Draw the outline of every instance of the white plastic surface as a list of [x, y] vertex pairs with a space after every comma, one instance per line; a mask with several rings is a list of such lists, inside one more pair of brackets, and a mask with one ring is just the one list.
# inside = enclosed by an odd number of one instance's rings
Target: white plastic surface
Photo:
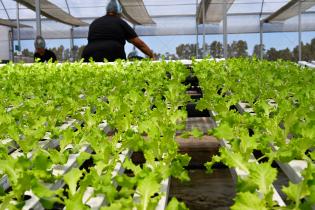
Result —
[[11, 153], [19, 147], [19, 146], [13, 139], [7, 138], [8, 139], [0, 140], [0, 143], [3, 145], [7, 145], [8, 151], [8, 153]]
[[113, 133], [113, 129], [109, 126], [107, 121], [105, 120], [103, 120], [99, 126], [100, 129], [102, 130], [107, 134], [111, 133], [112, 131]]
[[303, 160], [293, 160], [288, 163], [293, 169], [294, 169], [301, 179], [302, 179], [302, 176], [301, 175], [302, 171], [306, 169], [307, 167], [307, 161]]
[[[9, 43], [9, 32], [10, 28], [2, 26], [0, 26], [0, 56], [0, 60], [9, 60], [10, 58]], [[1, 9], [0, 11], [1, 13]]]
[[39, 198], [31, 191], [27, 191], [26, 190], [25, 195], [32, 197], [30, 199], [26, 200], [25, 204], [22, 209], [23, 210], [44, 210], [44, 209], [41, 204], [40, 205]]
[[94, 188], [90, 187], [88, 187], [84, 194], [82, 199], [82, 203], [84, 203], [89, 206], [92, 210], [97, 210], [101, 207], [100, 206], [104, 205], [105, 197], [105, 196], [100, 194], [94, 197], [93, 198], [94, 192]]
[[315, 64], [304, 61], [299, 61], [298, 64], [302, 66], [311, 68], [315, 68]]
[[61, 130], [65, 130], [74, 124], [76, 121], [75, 119], [70, 119], [68, 120], [62, 125], [60, 127]]
[[8, 190], [10, 186], [10, 183], [7, 175], [5, 173], [1, 178], [0, 182], [0, 186], [4, 189], [4, 191]]
[[168, 200], [169, 195], [170, 179], [170, 178], [167, 179], [162, 181], [161, 184], [161, 191], [159, 191], [163, 194], [160, 200], [159, 201], [157, 206], [155, 210], [164, 210], [166, 208]]
[[238, 110], [241, 114], [245, 112], [249, 113], [251, 113], [249, 114], [253, 116], [257, 114], [255, 113], [253, 108], [249, 107], [249, 103], [243, 102], [239, 102], [236, 106]]
[[[124, 170], [122, 166], [122, 165], [127, 157], [131, 155], [131, 151], [129, 150], [125, 150], [120, 154], [119, 155], [119, 160], [116, 165], [113, 171], [112, 172], [112, 177], [116, 177], [118, 174], [122, 173], [123, 169]], [[116, 185], [115, 182], [114, 185]]]

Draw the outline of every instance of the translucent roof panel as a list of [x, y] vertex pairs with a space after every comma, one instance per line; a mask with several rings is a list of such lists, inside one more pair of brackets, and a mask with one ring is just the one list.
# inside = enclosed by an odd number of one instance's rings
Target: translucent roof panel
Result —
[[315, 6], [314, 6], [309, 9], [305, 11], [307, 12], [315, 12]]
[[8, 19], [8, 17], [1, 3], [0, 6], [0, 18], [3, 19]]
[[[69, 12], [64, 10], [57, 5], [53, 4], [51, 1], [47, 0], [41, 0], [40, 3], [40, 11], [42, 15], [49, 18], [65, 24], [76, 26], [81, 26], [88, 25], [76, 17], [70, 15]], [[33, 0], [14, 0], [22, 4], [31, 10], [35, 10], [36, 8], [36, 2]]]
[[121, 6], [122, 4], [123, 12], [122, 17], [126, 18], [129, 21], [136, 25], [147, 25], [154, 24], [154, 22], [148, 12], [143, 0], [120, 0]]
[[228, 12], [228, 14], [238, 14], [255, 13], [259, 13], [261, 10], [262, 0], [235, 0], [233, 5], [230, 8]]
[[259, 13], [261, 12], [266, 13], [271, 13], [275, 11], [280, 8], [288, 2], [287, 0], [235, 0], [234, 4], [233, 4], [228, 12], [228, 14], [240, 14]]
[[288, 2], [287, 3], [265, 19], [264, 21], [267, 22], [273, 22], [271, 21], [278, 22], [282, 22], [287, 20], [298, 15], [299, 13], [299, 11], [304, 12], [309, 9], [315, 6], [315, 0], [302, 1], [300, 0], [292, 0]]
[[[160, 1], [154, 0], [144, 0], [145, 5], [150, 15], [154, 17], [155, 16], [174, 16], [195, 15], [196, 13], [196, 9], [197, 5], [196, 4], [196, 0], [171, 0], [173, 1], [167, 0], [158, 0]], [[198, 0], [198, 5], [200, 1], [201, 0]]]
[[[235, 0], [227, 0], [226, 3], [222, 3], [222, 1], [220, 0], [202, 0], [199, 5], [198, 7], [197, 14], [197, 20], [199, 24], [208, 23], [217, 23], [221, 22], [224, 18], [225, 10], [228, 11], [231, 6], [232, 6]], [[205, 18], [204, 16], [205, 14]]]
[[106, 12], [106, 5], [108, 4], [109, 0], [101, 0], [103, 1], [97, 0], [67, 0], [69, 5], [71, 14], [76, 17], [82, 18], [91, 17], [99, 17], [105, 14]]
[[66, 12], [68, 12], [68, 8], [65, 0], [49, 0], [50, 2], [56, 5], [59, 5], [57, 6]]
[[189, 34], [194, 34], [195, 32], [195, 27], [196, 23], [194, 17], [183, 17], [179, 18], [183, 21], [178, 22], [178, 17], [174, 16], [175, 17], [164, 17], [154, 18], [154, 20], [156, 24], [151, 26], [137, 26], [136, 29], [137, 33], [143, 35], [141, 36], [150, 35], [157, 36], [161, 34], [165, 35], [169, 34], [171, 35], [175, 35], [179, 33], [184, 34], [182, 33]]
[[[141, 36], [179, 35], [192, 35], [196, 34], [196, 10], [202, 0], [141, 0], [144, 4], [147, 12], [155, 24], [140, 26], [136, 26], [136, 32]], [[287, 4], [291, 0], [235, 0], [228, 11], [228, 31], [233, 34], [242, 33], [255, 33], [259, 32], [259, 21], [260, 15], [265, 18], [269, 16]], [[68, 14], [67, 2], [69, 7], [71, 15], [85, 22], [90, 23], [96, 18], [103, 16], [106, 12], [106, 7], [109, 0], [48, 0], [52, 3], [56, 5]], [[43, 18], [42, 25], [43, 34], [50, 38], [70, 38], [70, 26]], [[20, 14], [21, 22], [34, 27], [33, 29], [21, 29], [21, 35], [22, 39], [33, 39], [35, 33], [35, 12], [20, 5]], [[280, 23], [264, 24], [264, 32], [278, 32], [297, 31], [297, 16], [293, 17]], [[315, 6], [306, 10], [302, 17], [302, 29], [305, 31], [315, 31], [315, 15]], [[223, 26], [222, 21], [205, 25], [206, 34], [222, 34], [222, 30]], [[7, 10], [12, 21], [16, 21], [16, 4], [15, 0], [2, 0]], [[75, 38], [87, 38], [88, 27], [77, 27], [74, 32]], [[5, 11], [0, 3], [0, 18], [8, 19]], [[128, 0], [121, 1], [128, 7], [132, 6]], [[199, 34], [203, 34], [203, 27], [199, 24]], [[132, 14], [136, 17], [137, 9]], [[222, 4], [223, 1], [215, 0]], [[310, 2], [315, 0], [306, 0]]]
[[[2, 2], [4, 5], [9, 15], [10, 19], [16, 19], [17, 16], [16, 15], [17, 4], [15, 1], [11, 0], [3, 0]], [[31, 10], [30, 10], [24, 6], [20, 4], [19, 7], [19, 14], [21, 19], [34, 19], [36, 16], [35, 12], [34, 12]], [[6, 13], [1, 4], [0, 10], [1, 8], [0, 13]]]
[[283, 6], [289, 1], [285, 0], [265, 0], [264, 3], [263, 8], [263, 12], [266, 13], [272, 13], [274, 12]]

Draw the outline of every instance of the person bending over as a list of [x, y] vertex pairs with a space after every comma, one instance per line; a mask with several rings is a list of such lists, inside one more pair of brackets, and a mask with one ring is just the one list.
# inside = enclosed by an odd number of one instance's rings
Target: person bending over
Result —
[[82, 57], [86, 63], [92, 58], [94, 62], [104, 62], [104, 58], [111, 63], [117, 59], [126, 59], [126, 54], [124, 48], [126, 41], [130, 42], [150, 58], [154, 57], [152, 50], [140, 39], [132, 27], [129, 26], [121, 17], [122, 10], [121, 6], [117, 0], [111, 0], [107, 6], [107, 11], [106, 15], [97, 19], [93, 21], [89, 28], [88, 39], [88, 44], [85, 48], [82, 53]]
[[57, 60], [56, 55], [51, 51], [46, 49], [46, 46], [45, 41], [42, 36], [37, 36], [34, 43], [36, 51], [35, 52], [34, 57], [34, 61], [36, 61], [38, 59], [39, 62], [48, 62], [51, 58], [52, 62], [58, 61]]

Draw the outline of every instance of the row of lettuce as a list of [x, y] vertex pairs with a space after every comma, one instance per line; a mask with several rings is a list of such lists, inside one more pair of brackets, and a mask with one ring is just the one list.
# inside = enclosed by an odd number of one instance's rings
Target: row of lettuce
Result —
[[[90, 209], [85, 198], [88, 189], [93, 189], [92, 197], [104, 195], [106, 201], [101, 209], [155, 209], [162, 196], [160, 183], [171, 176], [183, 180], [190, 180], [184, 168], [189, 163], [190, 157], [178, 153], [178, 146], [174, 139], [177, 130], [183, 128], [187, 113], [179, 107], [184, 107], [190, 99], [185, 93], [186, 88], [182, 83], [190, 73], [181, 63], [159, 63], [145, 62], [129, 64], [119, 61], [115, 65], [77, 64], [35, 64], [30, 66], [8, 64], [0, 69], [0, 178], [6, 176], [10, 187], [5, 190], [0, 188], [0, 209], [24, 209], [29, 198], [26, 192], [30, 192], [37, 197], [42, 209]], [[142, 152], [146, 161], [139, 166], [128, 157], [122, 163], [120, 158], [123, 151]], [[76, 166], [63, 173], [53, 173], [68, 163], [71, 157], [76, 157]], [[185, 205], [174, 199], [168, 205], [167, 209], [186, 209]], [[43, 148], [43, 137], [48, 135], [50, 140], [58, 141], [55, 146]], [[117, 164], [122, 164], [123, 168], [127, 169], [127, 173], [117, 174], [113, 178]], [[99, 127], [103, 122], [112, 130], [108, 135]], [[12, 155], [8, 149], [19, 150], [18, 155]], [[61, 181], [65, 183], [62, 188], [55, 189]], [[9, 145], [5, 142], [15, 142]]]
[[[90, 209], [86, 197], [87, 190], [93, 188], [91, 198], [103, 194], [106, 200], [102, 209], [155, 209], [162, 196], [160, 183], [172, 176], [182, 180], [190, 180], [184, 168], [189, 162], [190, 157], [178, 153], [178, 144], [174, 141], [176, 130], [182, 129], [187, 115], [183, 109], [190, 99], [185, 92], [187, 87], [182, 83], [190, 73], [185, 66], [179, 63], [167, 63], [137, 62], [132, 64], [118, 62], [114, 65], [76, 64], [35, 64], [31, 66], [9, 64], [0, 69], [0, 178], [6, 176], [11, 186], [7, 189], [0, 189], [0, 209], [20, 209], [26, 206], [27, 192], [31, 191], [39, 200], [40, 205], [46, 209], [64, 208], [69, 209]], [[237, 195], [232, 209], [281, 209], [273, 199], [274, 192], [272, 186], [277, 178], [278, 170], [272, 166], [274, 162], [288, 163], [293, 160], [304, 160], [308, 165], [302, 173], [302, 181], [283, 186], [283, 192], [287, 197], [285, 209], [311, 209], [315, 202], [315, 170], [314, 166], [315, 124], [315, 74], [312, 70], [299, 67], [295, 64], [281, 61], [271, 62], [246, 59], [233, 59], [219, 62], [204, 60], [193, 64], [193, 71], [198, 78], [204, 96], [198, 103], [197, 108], [201, 110], [207, 109], [217, 113], [216, 118], [220, 123], [211, 133], [220, 139], [225, 139], [229, 146], [220, 148], [220, 153], [206, 165], [210, 173], [215, 162], [222, 162], [231, 168], [239, 168], [248, 175], [238, 178]], [[128, 156], [122, 163], [121, 156], [125, 151], [142, 152], [146, 161], [141, 165], [134, 163]], [[63, 174], [54, 173], [55, 169], [65, 165], [76, 154], [76, 166]], [[245, 102], [253, 109], [254, 113], [240, 113], [232, 108], [240, 102]], [[252, 154], [256, 149], [263, 153], [260, 164], [250, 161]], [[187, 209], [183, 204], [174, 199], [168, 205], [167, 209]], [[52, 147], [44, 148], [42, 143], [47, 133], [50, 140], [59, 142]], [[112, 175], [120, 164], [127, 169], [127, 173]], [[99, 126], [105, 123], [110, 131], [106, 133]], [[54, 189], [60, 181], [65, 183], [64, 187]], [[18, 156], [11, 152], [12, 147], [19, 151]]]
[[[315, 143], [315, 71], [307, 68], [302, 68], [293, 63], [281, 61], [271, 62], [246, 59], [232, 59], [224, 62], [218, 62], [206, 60], [194, 64], [194, 71], [199, 80], [204, 97], [198, 103], [197, 108], [201, 110], [207, 109], [216, 112], [216, 119], [219, 123], [218, 127], [209, 132], [220, 139], [224, 139], [228, 146], [220, 148], [220, 154], [212, 157], [211, 161], [206, 164], [208, 171], [211, 173], [213, 164], [217, 162], [222, 162], [231, 168], [241, 169], [247, 175], [238, 177], [237, 184], [237, 193], [234, 204], [231, 208], [235, 210], [250, 209], [313, 209], [315, 202], [315, 153], [314, 149]], [[308, 166], [301, 172], [302, 178], [300, 182], [290, 182], [287, 186], [283, 186], [282, 190], [286, 198], [286, 207], [281, 207], [273, 200], [274, 191], [272, 185], [277, 180], [278, 170], [273, 167], [273, 162], [286, 164], [294, 160], [301, 160]], [[241, 114], [236, 107], [240, 103], [246, 104], [250, 111]], [[252, 160], [253, 151], [261, 151], [262, 155], [259, 159], [260, 164]]]

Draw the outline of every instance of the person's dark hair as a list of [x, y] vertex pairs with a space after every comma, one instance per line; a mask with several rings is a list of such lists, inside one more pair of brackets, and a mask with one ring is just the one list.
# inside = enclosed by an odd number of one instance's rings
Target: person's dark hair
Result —
[[122, 13], [122, 8], [119, 2], [117, 1], [119, 0], [110, 0], [110, 2], [108, 4], [106, 9], [107, 13], [111, 13], [120, 14]]

